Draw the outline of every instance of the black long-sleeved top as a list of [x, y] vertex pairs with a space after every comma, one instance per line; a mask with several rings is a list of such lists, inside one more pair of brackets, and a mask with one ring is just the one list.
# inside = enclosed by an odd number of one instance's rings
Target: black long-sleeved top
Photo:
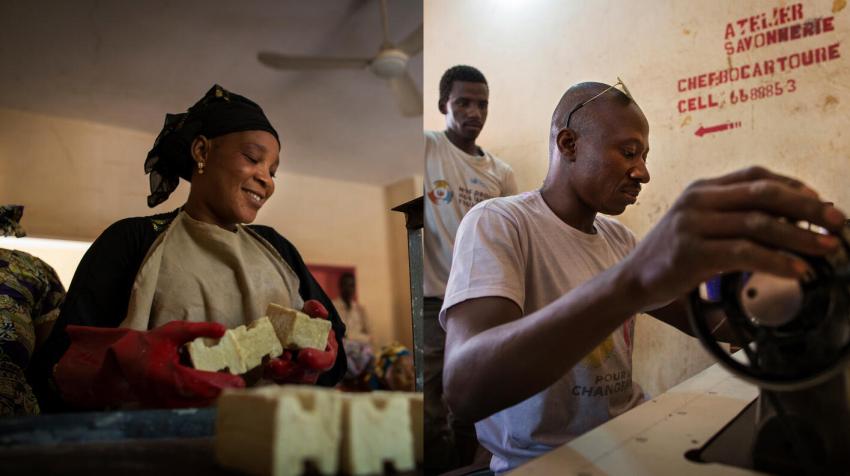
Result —
[[[167, 228], [179, 211], [147, 217], [127, 218], [114, 223], [101, 234], [86, 253], [79, 264], [50, 337], [33, 361], [29, 374], [43, 411], [59, 411], [65, 409], [52, 382], [52, 369], [67, 349], [70, 342], [65, 329], [68, 324], [102, 327], [117, 327], [126, 316], [133, 283], [147, 253], [158, 236]], [[346, 373], [346, 358], [342, 343], [345, 327], [331, 301], [312, 276], [295, 247], [271, 227], [259, 225], [248, 225], [252, 230], [268, 241], [300, 279], [299, 293], [303, 300], [317, 299], [327, 308], [332, 327], [340, 344], [334, 366], [319, 377], [318, 384], [324, 386], [334, 386]]]

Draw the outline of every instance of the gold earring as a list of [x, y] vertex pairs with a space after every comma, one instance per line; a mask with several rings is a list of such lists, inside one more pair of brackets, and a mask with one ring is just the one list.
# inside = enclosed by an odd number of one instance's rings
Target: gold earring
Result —
[[203, 161], [199, 161], [197, 164], [198, 168], [198, 173], [199, 175], [203, 175], [204, 173], [204, 168], [205, 164]]

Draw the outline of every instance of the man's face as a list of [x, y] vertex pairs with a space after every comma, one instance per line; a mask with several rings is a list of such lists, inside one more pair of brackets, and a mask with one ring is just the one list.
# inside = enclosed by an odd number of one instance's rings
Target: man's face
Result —
[[346, 277], [341, 279], [339, 284], [341, 297], [344, 299], [349, 300], [354, 296], [356, 284], [354, 278], [350, 277]]
[[464, 139], [474, 141], [480, 133], [486, 121], [488, 109], [489, 90], [487, 84], [475, 82], [454, 81], [447, 101], [442, 111], [446, 116], [446, 125], [448, 129]]
[[646, 118], [634, 102], [626, 106], [614, 101], [595, 101], [585, 107], [592, 107], [595, 118], [576, 139], [576, 161], [570, 176], [573, 187], [580, 199], [595, 211], [610, 215], [620, 215], [627, 206], [636, 203], [641, 184], [649, 182], [650, 176], [645, 162], [649, 151], [648, 137], [649, 127]]

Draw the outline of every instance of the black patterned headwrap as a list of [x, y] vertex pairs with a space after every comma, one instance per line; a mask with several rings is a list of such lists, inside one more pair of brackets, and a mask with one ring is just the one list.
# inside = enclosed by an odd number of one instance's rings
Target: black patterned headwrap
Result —
[[150, 184], [151, 194], [147, 197], [148, 206], [153, 207], [165, 201], [178, 185], [180, 177], [191, 182], [192, 171], [196, 165], [191, 155], [191, 144], [197, 136], [202, 135], [210, 139], [229, 133], [253, 130], [269, 131], [280, 142], [278, 135], [259, 106], [248, 98], [228, 91], [216, 84], [195, 104], [186, 113], [166, 114], [164, 125], [145, 161], [145, 173], [150, 174]]
[[23, 206], [19, 205], [2, 205], [0, 208], [0, 236], [8, 236], [13, 235], [17, 237], [22, 237], [26, 236], [26, 233], [19, 223], [23, 213]]

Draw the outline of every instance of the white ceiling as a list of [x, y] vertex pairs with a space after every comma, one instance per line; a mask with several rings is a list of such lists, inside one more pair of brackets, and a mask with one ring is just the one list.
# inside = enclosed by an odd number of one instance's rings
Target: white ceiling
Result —
[[[155, 135], [160, 129], [166, 112], [181, 112], [202, 96], [214, 82], [257, 101], [264, 109], [283, 140], [281, 171], [382, 185], [423, 172], [422, 118], [401, 117], [387, 83], [366, 71], [278, 72], [262, 66], [255, 56], [261, 50], [292, 54], [369, 57], [378, 51], [382, 38], [378, 0], [259, 0], [255, 1], [215, 0], [36, 0], [22, 1], [0, 0], [0, 106], [127, 127]], [[423, 0], [388, 0], [390, 40], [399, 41], [422, 22]], [[421, 92], [423, 63], [421, 53], [410, 60], [409, 69]]]

